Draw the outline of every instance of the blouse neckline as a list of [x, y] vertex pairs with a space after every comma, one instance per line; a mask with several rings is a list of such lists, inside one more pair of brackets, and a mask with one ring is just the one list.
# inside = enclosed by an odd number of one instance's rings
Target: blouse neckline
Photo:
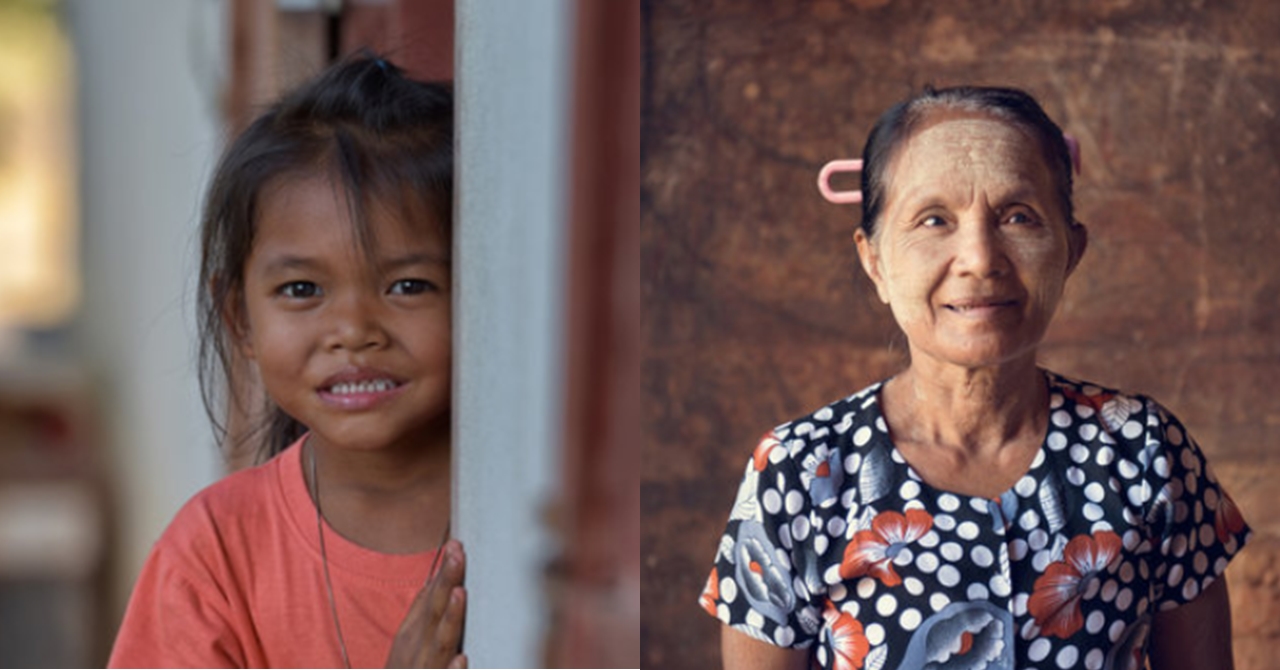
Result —
[[[1045, 467], [1047, 459], [1047, 443], [1050, 435], [1053, 431], [1052, 421], [1046, 418], [1044, 429], [1034, 456], [1029, 466], [1016, 478], [1011, 485], [994, 497], [990, 497], [946, 489], [932, 484], [923, 478], [900, 450], [894, 440], [881, 406], [881, 393], [890, 378], [873, 384], [868, 390], [873, 400], [867, 408], [872, 412], [871, 424], [877, 428], [883, 426], [878, 437], [888, 447], [891, 460], [904, 468], [909, 478], [924, 489], [933, 493], [934, 500], [946, 494], [969, 500], [998, 501], [1011, 494], [1019, 481], [1028, 476], [1034, 476]], [[1054, 409], [1054, 397], [1062, 395], [1060, 390], [1061, 382], [1052, 372], [1039, 367], [1040, 372], [1044, 375], [1048, 388], [1048, 416]]]

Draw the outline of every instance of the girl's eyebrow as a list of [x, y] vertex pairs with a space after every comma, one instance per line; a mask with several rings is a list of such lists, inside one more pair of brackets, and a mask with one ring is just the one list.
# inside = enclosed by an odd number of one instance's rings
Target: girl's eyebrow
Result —
[[450, 258], [446, 255], [418, 252], [392, 257], [381, 262], [383, 267], [389, 269], [415, 265], [428, 264], [441, 264], [446, 265], [450, 264]]
[[[298, 269], [316, 269], [322, 266], [321, 262], [309, 257], [290, 254], [281, 254], [268, 260], [264, 269], [265, 273], [269, 274]], [[390, 269], [423, 264], [435, 264], [450, 265], [450, 260], [447, 255], [443, 255], [420, 252], [391, 257], [380, 262], [384, 269]]]
[[311, 258], [289, 254], [284, 254], [271, 258], [267, 263], [264, 270], [265, 273], [274, 273], [286, 270], [295, 269], [310, 269], [319, 267], [319, 263]]

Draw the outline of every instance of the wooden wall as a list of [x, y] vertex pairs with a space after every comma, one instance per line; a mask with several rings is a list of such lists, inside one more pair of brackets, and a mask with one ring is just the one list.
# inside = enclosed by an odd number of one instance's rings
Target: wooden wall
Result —
[[1268, 2], [1049, 1], [803, 0], [774, 1], [644, 0], [641, 158], [644, 466], [642, 471], [643, 663], [646, 667], [703, 668], [718, 664], [718, 625], [696, 605], [745, 460], [760, 432], [890, 374], [903, 365], [904, 340], [858, 267], [851, 237], [859, 215], [823, 202], [813, 185], [818, 168], [830, 158], [856, 155], [878, 113], [925, 84], [1008, 84], [1029, 90], [1083, 146], [1083, 175], [1077, 183], [1077, 217], [1091, 229], [1091, 244], [1040, 352], [1044, 364], [1067, 374], [1155, 396], [1187, 422], [1255, 529], [1255, 540], [1230, 568], [1238, 669], [1268, 668], [1280, 635], [1280, 533], [1273, 482], [1280, 478], [1280, 263], [1280, 227], [1274, 223], [1280, 205], [1280, 5]]

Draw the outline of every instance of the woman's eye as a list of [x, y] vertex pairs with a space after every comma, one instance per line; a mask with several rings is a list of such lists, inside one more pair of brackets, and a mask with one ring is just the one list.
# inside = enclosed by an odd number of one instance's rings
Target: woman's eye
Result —
[[1006, 218], [1007, 222], [1016, 225], [1026, 225], [1035, 223], [1036, 219], [1027, 213], [1023, 212], [1014, 212]]
[[401, 295], [415, 295], [424, 293], [434, 289], [435, 285], [428, 281], [419, 279], [402, 279], [392, 283], [389, 293]]
[[941, 217], [937, 215], [930, 215], [920, 221], [920, 225], [924, 227], [936, 227], [945, 225], [946, 221]]
[[319, 286], [312, 282], [308, 281], [295, 281], [284, 284], [277, 289], [277, 293], [288, 298], [303, 299], [317, 297], [321, 292]]

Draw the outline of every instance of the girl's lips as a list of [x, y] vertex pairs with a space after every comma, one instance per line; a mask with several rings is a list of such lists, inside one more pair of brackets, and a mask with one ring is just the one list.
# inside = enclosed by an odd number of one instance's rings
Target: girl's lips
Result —
[[398, 395], [403, 391], [406, 384], [385, 378], [353, 382], [342, 382], [317, 389], [318, 395], [325, 404], [341, 409], [356, 411], [372, 408]]

